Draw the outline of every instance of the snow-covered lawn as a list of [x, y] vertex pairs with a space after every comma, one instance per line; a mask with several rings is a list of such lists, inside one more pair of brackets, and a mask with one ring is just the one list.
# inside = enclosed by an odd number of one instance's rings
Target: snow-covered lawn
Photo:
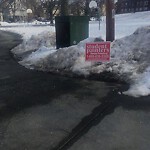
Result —
[[48, 32], [53, 33], [55, 32], [55, 28], [52, 26], [36, 26], [38, 27], [34, 26], [21, 26], [15, 27], [11, 26], [13, 27], [7, 27], [3, 28], [5, 27], [1, 28], [0, 26], [0, 30], [15, 32], [22, 35], [24, 40], [24, 41], [31, 40], [29, 39], [33, 36], [36, 36], [42, 32]]
[[116, 15], [116, 40], [111, 45], [111, 61], [106, 63], [94, 62], [89, 62], [85, 61], [85, 43], [90, 42], [94, 42], [96, 37], [100, 36], [105, 40], [105, 16], [104, 19], [101, 23], [101, 29], [99, 32], [98, 26], [98, 22], [90, 22], [90, 30], [89, 28], [90, 37], [76, 45], [69, 47], [57, 50], [55, 48], [55, 28], [50, 26], [42, 27], [21, 27], [1, 28], [4, 30], [16, 32], [22, 34], [24, 39], [23, 43], [11, 51], [15, 54], [20, 57], [21, 56], [20, 64], [30, 69], [35, 69], [45, 71], [58, 72], [71, 74], [80, 75], [87, 77], [94, 74], [99, 75], [104, 72], [115, 75], [118, 80], [122, 80], [130, 84], [130, 89], [123, 94], [134, 96], [136, 97], [150, 95], [150, 31], [150, 12], [141, 12], [139, 13], [134, 13], [128, 14]]

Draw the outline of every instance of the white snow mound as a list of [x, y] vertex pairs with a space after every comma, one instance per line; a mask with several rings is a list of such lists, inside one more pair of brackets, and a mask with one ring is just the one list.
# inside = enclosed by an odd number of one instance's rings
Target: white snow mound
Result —
[[[13, 49], [12, 52], [17, 55], [18, 54], [25, 53], [23, 52], [35, 51], [39, 49], [44, 46], [45, 47], [55, 48], [56, 43], [55, 40], [55, 33], [54, 33], [50, 31], [48, 32], [49, 31], [44, 31], [39, 34], [37, 35], [32, 35], [31, 38], [27, 39], [24, 39], [22, 44], [21, 44]], [[46, 50], [44, 49], [43, 49], [44, 51]]]
[[[117, 40], [111, 43], [111, 61], [106, 63], [96, 62], [89, 62], [85, 61], [85, 44], [88, 42], [93, 42], [98, 40], [94, 38], [89, 38], [83, 41], [76, 45], [69, 47], [56, 50], [51, 47], [45, 51], [45, 47], [39, 50], [40, 45], [45, 46], [44, 44], [38, 45], [40, 40], [37, 40], [40, 36], [38, 36], [35, 42], [32, 38], [24, 44], [29, 47], [28, 43], [35, 43], [35, 48], [36, 50], [22, 60], [19, 63], [28, 68], [30, 68], [44, 71], [59, 72], [67, 72], [71, 74], [89, 76], [93, 74], [97, 74], [99, 75], [104, 72], [116, 75], [119, 80], [123, 80], [131, 85], [130, 89], [123, 94], [130, 95], [136, 97], [150, 95], [150, 37], [150, 26], [146, 26], [148, 27], [143, 27], [138, 29], [131, 35]], [[21, 51], [23, 45], [19, 45], [21, 47], [12, 51], [16, 54]], [[54, 36], [52, 36], [48, 39], [54, 41]], [[40, 57], [35, 57], [34, 55], [38, 56]]]

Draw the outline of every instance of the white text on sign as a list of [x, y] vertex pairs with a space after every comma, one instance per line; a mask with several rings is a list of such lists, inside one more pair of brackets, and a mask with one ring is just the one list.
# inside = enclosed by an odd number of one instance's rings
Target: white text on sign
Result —
[[86, 61], [95, 61], [106, 62], [110, 61], [110, 46], [111, 42], [97, 42], [93, 43], [86, 43], [86, 50], [85, 57]]

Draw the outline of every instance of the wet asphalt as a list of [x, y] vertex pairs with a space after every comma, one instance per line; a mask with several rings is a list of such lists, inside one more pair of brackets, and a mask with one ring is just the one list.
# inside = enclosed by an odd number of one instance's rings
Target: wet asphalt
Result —
[[97, 81], [92, 81], [64, 77], [54, 74], [40, 72], [32, 70], [28, 70], [18, 64], [10, 52], [10, 50], [22, 42], [21, 36], [13, 33], [0, 31], [0, 150], [50, 150], [54, 149], [89, 150], [149, 150], [150, 144], [149, 140], [150, 138], [150, 97], [135, 98], [117, 94], [128, 88], [128, 86], [115, 83], [108, 83]]

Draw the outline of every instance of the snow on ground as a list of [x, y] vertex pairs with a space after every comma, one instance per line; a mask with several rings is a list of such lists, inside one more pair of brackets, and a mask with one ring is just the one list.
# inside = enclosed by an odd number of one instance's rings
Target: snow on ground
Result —
[[3, 26], [8, 27], [8, 26], [12, 27], [13, 25], [13, 27], [18, 26], [26, 26], [39, 25], [48, 25], [51, 23], [49, 22], [43, 22], [35, 20], [32, 22], [20, 22], [12, 23], [4, 22], [0, 22], [1, 26]]
[[[116, 39], [118, 39], [131, 34], [138, 28], [143, 26], [147, 26], [150, 25], [150, 11], [146, 11], [144, 12], [129, 13], [125, 14], [117, 15], [115, 17], [116, 22], [115, 29]], [[53, 26], [31, 26], [36, 24], [34, 23], [36, 22], [31, 23], [27, 24], [29, 23], [11, 23], [1, 22], [1, 25], [6, 27], [8, 28], [2, 28], [0, 25], [0, 30], [12, 31], [20, 34], [23, 35], [24, 39], [28, 39], [33, 35], [37, 35], [42, 32], [44, 31], [51, 32], [55, 32], [55, 27]], [[104, 16], [100, 24], [100, 31], [99, 29], [99, 25], [98, 21], [92, 21], [90, 22], [89, 31], [89, 37], [97, 37], [101, 36], [104, 39], [106, 39], [105, 32], [106, 34], [106, 25], [105, 21], [106, 19]]]
[[[37, 35], [43, 32], [47, 33], [46, 32], [54, 33], [55, 31], [55, 30], [54, 26], [47, 26], [49, 25], [45, 26], [34, 26], [25, 24], [21, 24], [21, 25], [17, 23], [13, 23], [15, 24], [13, 25], [9, 23], [8, 23], [6, 24], [4, 25], [6, 26], [2, 26], [2, 28], [0, 25], [0, 30], [8, 31], [17, 33], [22, 35], [24, 40], [24, 41], [28, 40], [33, 36], [31, 35], [35, 36], [39, 36]], [[7, 25], [8, 24], [8, 27]]]
[[[147, 26], [150, 25], [150, 11], [147, 11], [143, 12], [130, 13], [118, 15], [115, 16], [115, 33], [116, 39], [118, 39], [131, 34], [138, 28], [143, 26]], [[106, 26], [105, 22], [106, 18], [104, 17], [103, 16], [100, 27], [100, 32], [99, 29], [98, 21], [96, 25], [94, 21], [91, 22], [90, 27], [90, 37], [97, 37], [101, 36], [104, 39], [106, 39], [105, 32], [106, 34]]]
[[13, 31], [22, 34], [24, 39], [24, 42], [13, 50], [13, 53], [19, 56], [23, 56], [19, 63], [28, 68], [33, 69], [62, 73], [62, 72], [72, 74], [78, 75], [82, 75], [87, 77], [94, 74], [98, 75], [104, 72], [108, 72], [110, 74], [115, 74], [118, 79], [130, 83], [130, 89], [123, 94], [130, 95], [136, 97], [150, 95], [150, 59], [149, 61], [150, 55], [150, 12], [140, 12], [128, 14], [116, 15], [116, 38], [117, 40], [112, 43], [111, 48], [111, 61], [107, 63], [93, 62], [89, 62], [85, 61], [85, 43], [90, 42], [94, 42], [96, 37], [100, 36], [105, 40], [105, 21], [101, 21], [101, 31], [98, 30], [98, 22], [94, 21], [90, 22], [90, 28], [89, 32], [91, 37], [79, 43], [79, 44], [65, 48], [56, 51], [55, 46], [55, 28], [47, 26], [48, 27], [34, 27], [14, 28], [5, 28], [5, 30]]
[[[38, 33], [37, 35], [36, 30], [35, 30], [31, 33], [34, 35], [30, 35], [29, 33], [30, 32], [25, 32], [24, 38], [25, 36], [25, 38], [22, 44], [21, 44], [11, 51], [15, 53], [15, 54], [19, 54], [25, 52], [35, 51], [39, 49], [41, 50], [39, 51], [38, 51], [40, 56], [43, 56], [39, 53], [43, 53], [42, 50], [45, 52], [45, 51], [53, 48], [54, 50], [56, 46], [55, 33], [56, 32], [49, 31], [45, 31], [41, 32], [39, 29], [39, 35]], [[29, 40], [28, 40], [27, 36], [28, 37], [30, 36]], [[32, 33], [35, 32], [36, 34], [34, 34]], [[31, 31], [31, 28], [30, 29]]]

